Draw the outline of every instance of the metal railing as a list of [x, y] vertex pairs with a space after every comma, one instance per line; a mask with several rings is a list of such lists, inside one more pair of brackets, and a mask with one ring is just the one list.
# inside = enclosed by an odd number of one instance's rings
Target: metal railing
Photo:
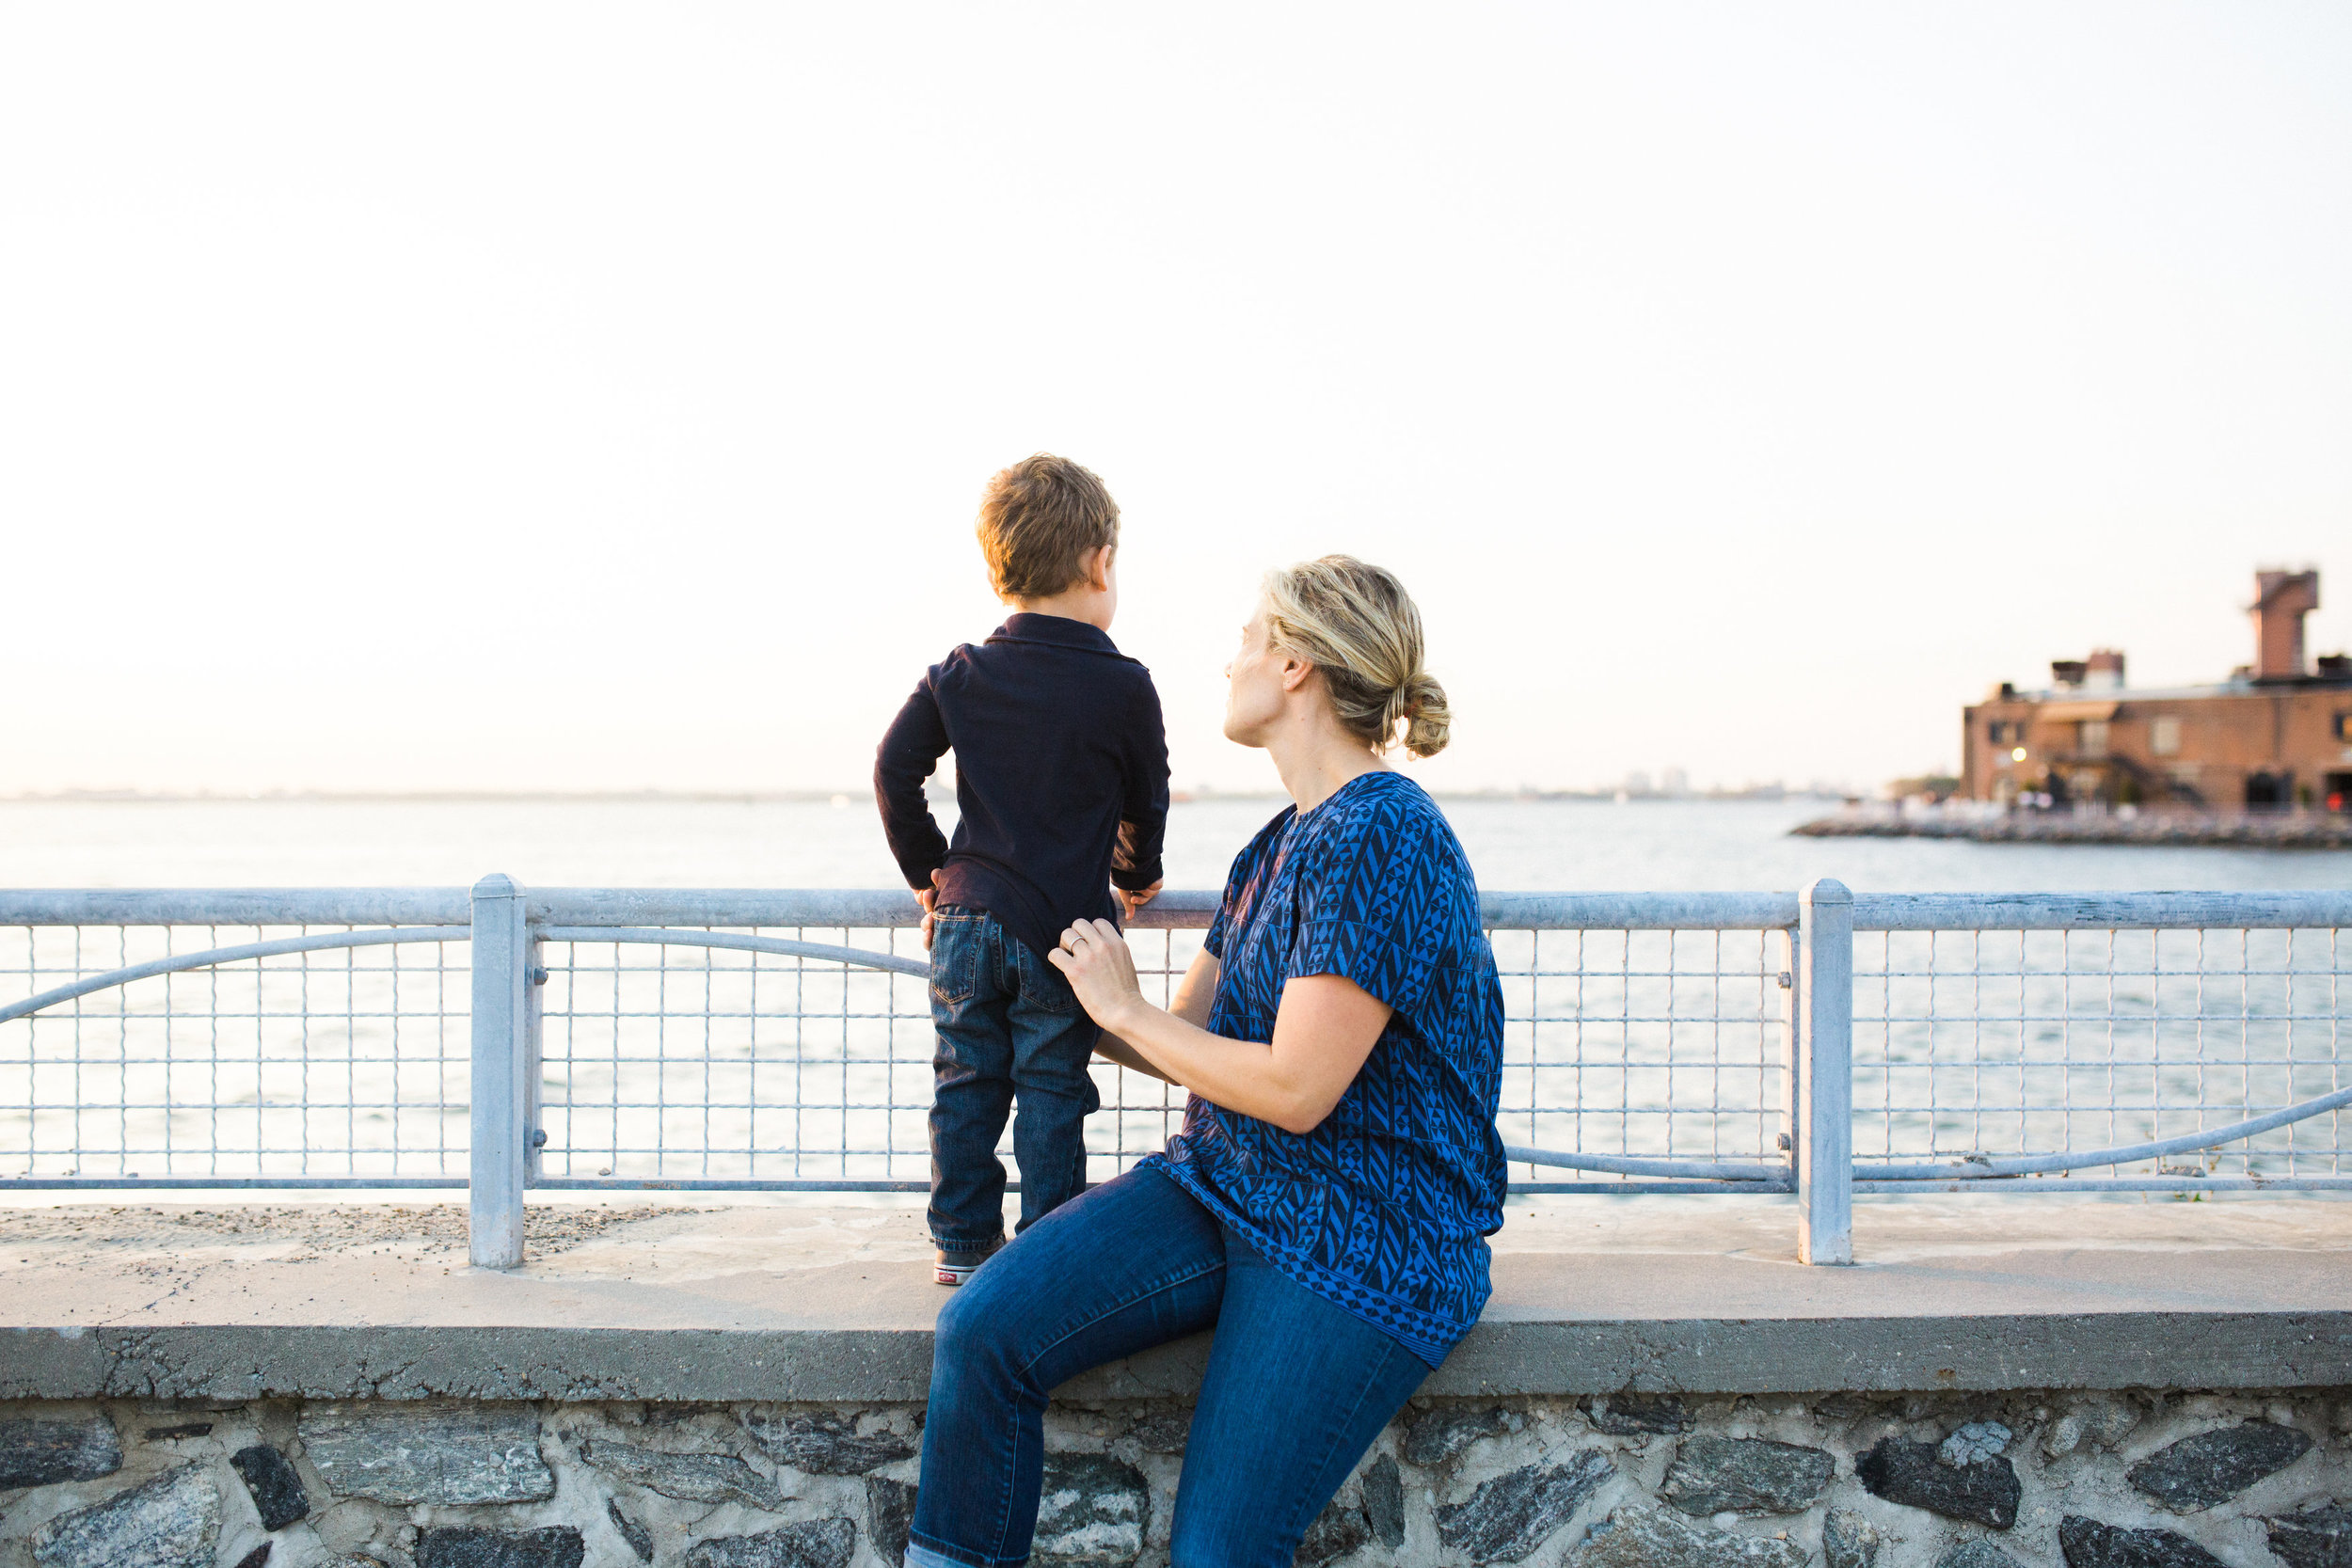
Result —
[[[521, 889], [496, 876], [471, 889], [0, 892], [0, 1188], [469, 1187], [477, 1263], [512, 1266], [528, 1188], [919, 1191], [927, 1185], [931, 1028], [914, 901], [898, 892]], [[2172, 1191], [2349, 1188], [2342, 1043], [2352, 1003], [2352, 894], [1852, 895], [1826, 880], [1797, 894], [1494, 894], [1484, 904], [1507, 1001], [1501, 1125], [1519, 1192], [1794, 1194], [1805, 1260], [1849, 1261], [1853, 1193]], [[1180, 1092], [1098, 1062], [1104, 1110], [1088, 1124], [1090, 1176], [1107, 1178], [1161, 1146], [1182, 1118]], [[1146, 986], [1163, 1001], [1196, 953], [1216, 895], [1171, 892], [1145, 911], [1131, 934]]]

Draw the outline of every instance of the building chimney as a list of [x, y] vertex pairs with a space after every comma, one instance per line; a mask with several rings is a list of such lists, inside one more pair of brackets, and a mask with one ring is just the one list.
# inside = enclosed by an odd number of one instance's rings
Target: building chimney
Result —
[[2086, 663], [2085, 684], [2093, 688], [2120, 689], [2125, 686], [2125, 660], [2122, 651], [2104, 648], [2092, 650]]
[[2319, 606], [2317, 571], [2307, 569], [2300, 572], [2257, 571], [2258, 598], [2250, 610], [2254, 621], [2257, 645], [2253, 675], [2256, 680], [2300, 679], [2306, 674], [2303, 616]]

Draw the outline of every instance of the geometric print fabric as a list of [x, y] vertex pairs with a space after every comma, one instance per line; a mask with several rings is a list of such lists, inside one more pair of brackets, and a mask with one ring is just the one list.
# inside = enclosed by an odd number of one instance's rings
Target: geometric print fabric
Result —
[[1270, 1043], [1284, 983], [1292, 977], [1338, 974], [1390, 1006], [1393, 1012], [1358, 1076], [1322, 1124], [1300, 1135], [1191, 1096], [1182, 1131], [1151, 1160], [1242, 1234], [1289, 1277], [1391, 1334], [1434, 1368], [1475, 1321], [1490, 1292], [1487, 1236], [1502, 1226], [1506, 1167], [1496, 1125], [1504, 1011], [1495, 959], [1481, 925], [1475, 879], [1451, 826], [1424, 790], [1395, 771], [1360, 774], [1306, 815], [1286, 807], [1236, 857], [1205, 945], [1221, 962], [1208, 1029], [1218, 1036]]

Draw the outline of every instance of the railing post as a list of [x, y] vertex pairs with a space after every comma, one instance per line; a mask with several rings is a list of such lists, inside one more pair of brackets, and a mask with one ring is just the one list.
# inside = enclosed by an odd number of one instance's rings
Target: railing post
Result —
[[1776, 977], [1780, 987], [1780, 1047], [1783, 1074], [1780, 1107], [1783, 1129], [1775, 1147], [1784, 1155], [1792, 1179], [1797, 1165], [1796, 1140], [1802, 1122], [1800, 1093], [1802, 1063], [1799, 1043], [1802, 1027], [1799, 986], [1803, 972], [1800, 929], [1793, 926], [1780, 929], [1783, 966]]
[[469, 1262], [476, 1267], [511, 1270], [523, 1260], [523, 1206], [527, 1132], [524, 1125], [529, 944], [523, 891], [502, 873], [484, 878], [472, 890], [470, 1057]]
[[1852, 1113], [1852, 899], [1848, 888], [1833, 879], [1819, 879], [1801, 891], [1799, 929], [1796, 1166], [1800, 1262], [1814, 1265], [1851, 1264]]
[[535, 938], [526, 941], [526, 999], [523, 1061], [523, 1122], [525, 1140], [525, 1184], [535, 1185], [543, 1176], [542, 1152], [547, 1136], [543, 1124], [544, 1036], [544, 1003], [548, 972], [544, 967], [544, 943]]

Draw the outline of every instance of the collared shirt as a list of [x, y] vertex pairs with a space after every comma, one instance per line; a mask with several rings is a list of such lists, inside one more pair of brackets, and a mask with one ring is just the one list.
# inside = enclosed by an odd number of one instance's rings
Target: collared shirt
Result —
[[1393, 1009], [1358, 1075], [1322, 1124], [1301, 1135], [1191, 1096], [1183, 1130], [1151, 1160], [1241, 1233], [1289, 1277], [1389, 1333], [1434, 1367], [1474, 1323], [1490, 1291], [1488, 1235], [1502, 1226], [1506, 1167], [1496, 1125], [1504, 1013], [1497, 966], [1480, 922], [1476, 881], [1454, 833], [1431, 798], [1404, 775], [1378, 770], [1357, 777], [1308, 813], [1279, 813], [1236, 858], [1206, 944], [1222, 965], [1207, 1028], [1228, 1037], [1271, 1043], [1285, 981], [1299, 976], [1341, 974]]
[[[938, 901], [984, 911], [1041, 955], [1050, 952], [1068, 925], [1079, 918], [1118, 918], [1108, 888], [1145, 889], [1161, 879], [1168, 772], [1160, 705], [1146, 667], [1120, 654], [1104, 632], [1073, 618], [1015, 612], [980, 645], [962, 644], [925, 673], [878, 748], [874, 783], [887, 841], [910, 886], [930, 887], [937, 871]], [[953, 749], [960, 820], [951, 845], [931, 816], [922, 787], [941, 754]]]

